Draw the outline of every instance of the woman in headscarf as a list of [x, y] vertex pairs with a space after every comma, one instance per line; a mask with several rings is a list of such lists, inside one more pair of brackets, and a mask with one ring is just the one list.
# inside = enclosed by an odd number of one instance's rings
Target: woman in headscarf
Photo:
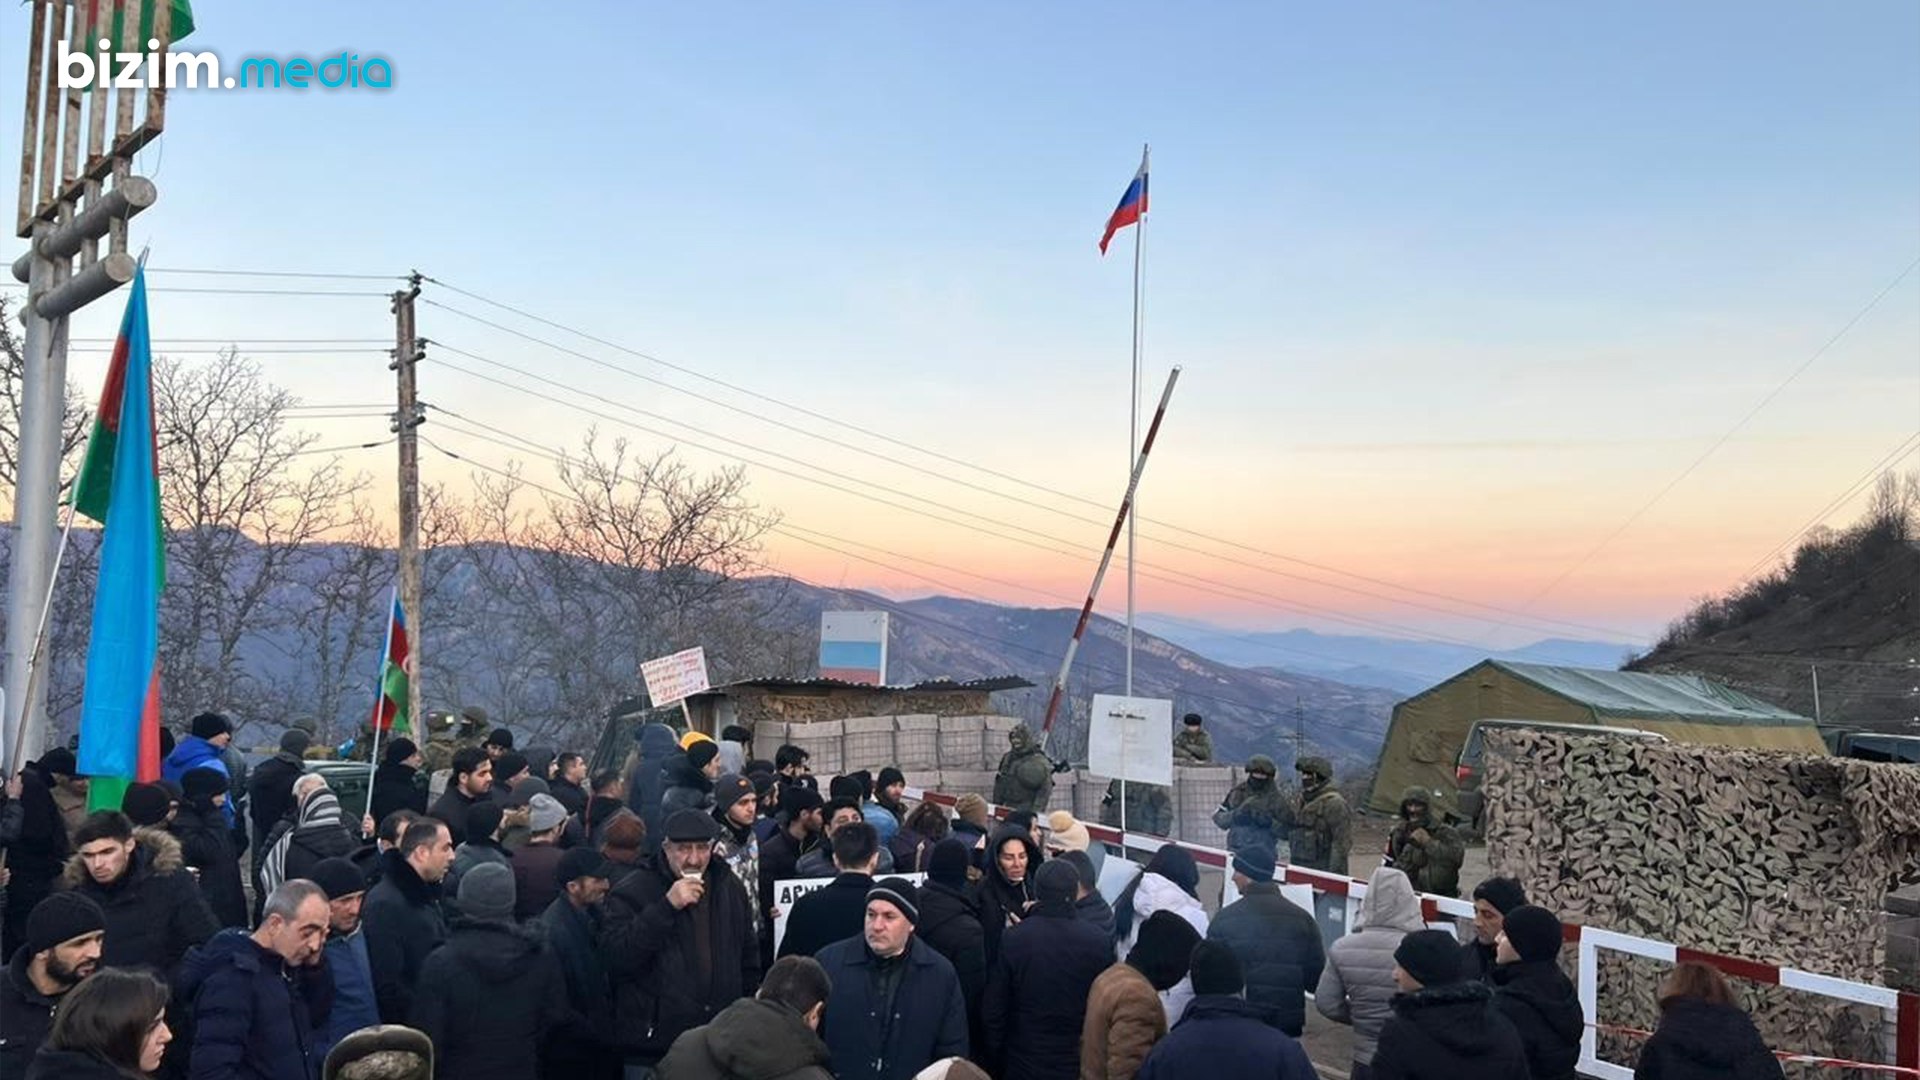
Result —
[[[1168, 844], [1158, 850], [1140, 875], [1125, 888], [1115, 906], [1115, 932], [1120, 942], [1116, 955], [1123, 960], [1137, 943], [1140, 926], [1157, 911], [1169, 911], [1183, 918], [1204, 939], [1207, 934], [1209, 919], [1197, 896], [1199, 877], [1197, 865], [1190, 853], [1174, 844]], [[1161, 992], [1169, 1028], [1179, 1021], [1194, 996], [1190, 979], [1182, 979], [1175, 987]]]
[[1041, 851], [1026, 828], [1016, 825], [1003, 825], [993, 833], [989, 843], [986, 872], [975, 887], [975, 897], [986, 938], [986, 958], [989, 971], [997, 959], [1000, 941], [1006, 929], [1025, 917], [1035, 902], [1034, 876], [1042, 860]]

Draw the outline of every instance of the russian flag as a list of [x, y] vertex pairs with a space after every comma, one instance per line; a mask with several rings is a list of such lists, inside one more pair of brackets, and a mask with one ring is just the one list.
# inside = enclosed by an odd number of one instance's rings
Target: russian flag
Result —
[[1149, 163], [1149, 150], [1143, 147], [1142, 160], [1136, 175], [1128, 186], [1105, 226], [1105, 231], [1099, 243], [1100, 252], [1104, 255], [1113, 236], [1122, 228], [1138, 224], [1148, 211], [1149, 194], [1148, 189]]

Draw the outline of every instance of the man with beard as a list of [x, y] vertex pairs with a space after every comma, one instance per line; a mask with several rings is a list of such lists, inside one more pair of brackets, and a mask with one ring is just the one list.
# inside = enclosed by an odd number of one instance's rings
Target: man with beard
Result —
[[25, 943], [16, 951], [0, 981], [0, 1077], [25, 1077], [34, 1055], [45, 1040], [59, 999], [98, 967], [106, 926], [104, 913], [94, 901], [76, 893], [62, 891], [37, 903], [26, 920]]
[[1404, 792], [1400, 807], [1401, 822], [1390, 835], [1387, 850], [1388, 863], [1406, 873], [1416, 891], [1450, 897], [1457, 896], [1459, 875], [1464, 857], [1464, 842], [1456, 830], [1436, 819], [1432, 813], [1432, 795], [1423, 788], [1413, 787]]
[[419, 770], [425, 758], [415, 742], [405, 737], [396, 737], [383, 748], [383, 760], [375, 772], [372, 785], [370, 814], [377, 821], [384, 821], [389, 814], [403, 809], [424, 815], [428, 808], [426, 785], [419, 779]]
[[466, 747], [457, 751], [452, 758], [451, 773], [446, 790], [433, 805], [430, 814], [445, 824], [455, 845], [465, 842], [469, 835], [468, 816], [474, 804], [487, 797], [493, 783], [494, 763], [485, 750], [475, 747]]
[[362, 908], [371, 971], [382, 1021], [389, 1024], [406, 1023], [411, 1013], [415, 986], [426, 957], [446, 939], [448, 931], [441, 903], [442, 883], [453, 862], [454, 848], [446, 824], [432, 817], [417, 819], [406, 827], [398, 846], [383, 853], [381, 880], [369, 891]]

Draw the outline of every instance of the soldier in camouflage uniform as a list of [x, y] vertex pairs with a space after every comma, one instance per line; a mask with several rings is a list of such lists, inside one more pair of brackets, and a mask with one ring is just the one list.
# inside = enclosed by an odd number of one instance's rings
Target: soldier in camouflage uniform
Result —
[[1301, 791], [1293, 826], [1289, 833], [1291, 864], [1346, 875], [1349, 865], [1351, 812], [1343, 796], [1332, 786], [1332, 764], [1324, 757], [1310, 756], [1298, 759], [1294, 767], [1301, 777]]
[[1211, 764], [1213, 760], [1213, 749], [1210, 737], [1202, 728], [1203, 718], [1198, 713], [1188, 713], [1183, 719], [1183, 729], [1175, 735], [1173, 742], [1174, 762], [1176, 766], [1185, 766]]
[[429, 718], [427, 737], [421, 748], [423, 759], [422, 769], [430, 775], [451, 768], [453, 755], [466, 746], [479, 746], [489, 730], [489, 716], [485, 709], [478, 706], [466, 706], [457, 714], [443, 714]]
[[1012, 810], [1025, 810], [1038, 816], [1046, 813], [1051, 794], [1053, 772], [1064, 771], [1065, 766], [1057, 766], [1049, 759], [1028, 725], [1022, 723], [1009, 732], [1010, 749], [999, 762], [993, 793], [993, 801]]
[[1293, 825], [1293, 805], [1288, 793], [1276, 784], [1277, 765], [1267, 755], [1254, 755], [1247, 763], [1245, 781], [1231, 790], [1213, 816], [1214, 825], [1228, 831], [1228, 849], [1236, 852], [1246, 848], [1257, 849], [1277, 858], [1278, 843]]
[[[1100, 819], [1103, 824], [1129, 831], [1165, 837], [1171, 836], [1174, 817], [1170, 789], [1165, 786], [1117, 780], [1111, 780], [1101, 807]], [[1121, 799], [1123, 782], [1125, 786], [1125, 824], [1121, 825]]]
[[1451, 897], [1458, 896], [1459, 876], [1465, 852], [1464, 841], [1455, 829], [1436, 818], [1432, 811], [1435, 796], [1425, 788], [1411, 787], [1404, 792], [1400, 807], [1401, 821], [1389, 836], [1387, 858], [1389, 864], [1406, 873], [1416, 891]]

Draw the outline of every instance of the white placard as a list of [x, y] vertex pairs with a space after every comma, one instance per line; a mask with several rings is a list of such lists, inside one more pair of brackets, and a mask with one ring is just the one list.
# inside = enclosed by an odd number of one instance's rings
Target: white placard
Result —
[[1165, 786], [1173, 784], [1172, 743], [1172, 701], [1168, 699], [1131, 698], [1117, 695], [1095, 695], [1090, 716], [1090, 731], [1088, 745], [1089, 771], [1097, 775]]
[[[775, 883], [773, 902], [777, 913], [774, 923], [774, 951], [777, 956], [784, 937], [787, 922], [792, 913], [795, 902], [809, 893], [825, 887], [836, 879], [832, 877], [780, 880]], [[874, 879], [899, 877], [911, 882], [917, 887], [923, 886], [927, 877], [924, 872], [881, 875]]]
[[665, 657], [644, 661], [641, 666], [651, 703], [655, 707], [669, 706], [710, 689], [703, 647], [695, 647]]
[[1095, 889], [1110, 905], [1116, 903], [1128, 885], [1138, 877], [1143, 869], [1142, 864], [1117, 856], [1110, 851], [1100, 871]]

